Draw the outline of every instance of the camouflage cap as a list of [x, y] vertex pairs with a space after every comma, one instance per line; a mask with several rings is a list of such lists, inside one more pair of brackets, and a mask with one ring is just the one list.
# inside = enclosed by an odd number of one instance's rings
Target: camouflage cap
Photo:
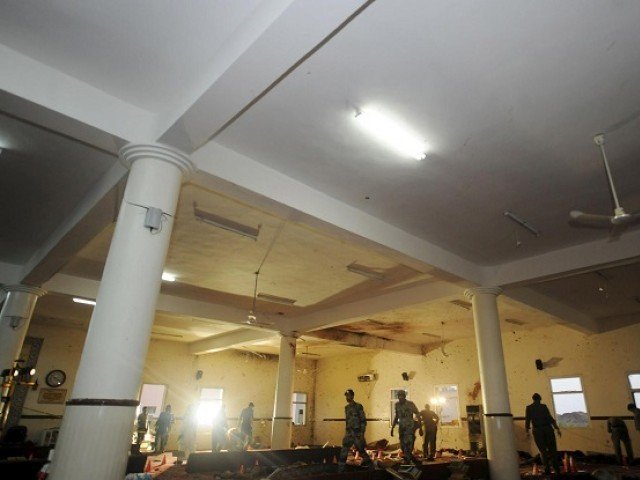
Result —
[[347, 389], [344, 393], [345, 397], [347, 395], [354, 395], [354, 391], [351, 389]]

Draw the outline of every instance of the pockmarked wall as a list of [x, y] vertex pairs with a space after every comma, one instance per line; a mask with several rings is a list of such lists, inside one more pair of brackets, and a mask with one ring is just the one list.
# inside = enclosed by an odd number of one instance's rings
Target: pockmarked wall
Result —
[[[168, 449], [179, 449], [178, 438], [182, 430], [182, 416], [190, 404], [197, 404], [201, 388], [222, 388], [229, 426], [236, 426], [239, 413], [251, 400], [254, 404], [254, 437], [267, 446], [270, 442], [278, 359], [276, 355], [259, 355], [246, 351], [229, 350], [213, 354], [198, 356], [190, 354], [187, 343], [156, 340], [150, 341], [141, 382], [167, 385], [164, 405], [170, 404], [176, 419], [169, 438]], [[48, 388], [44, 382], [45, 374], [54, 368], [66, 371], [67, 379], [62, 388], [67, 390], [66, 400], [70, 398], [86, 335], [85, 330], [33, 323], [27, 335], [44, 339], [37, 365], [39, 390], [28, 392], [23, 411], [23, 418], [20, 423], [27, 426], [30, 439], [38, 443], [43, 429], [57, 427], [62, 423], [60, 419], [47, 419], [47, 415], [61, 416], [64, 412], [64, 404], [44, 404], [37, 402], [41, 388]], [[307, 393], [307, 423], [303, 426], [294, 426], [292, 430], [292, 441], [297, 444], [310, 444], [314, 430], [315, 361], [297, 357], [293, 391]], [[196, 449], [207, 450], [211, 448], [211, 426], [202, 424], [198, 429]], [[196, 379], [196, 373], [200, 369], [202, 373], [201, 379]]]
[[[558, 444], [560, 449], [589, 451], [612, 452], [611, 442], [606, 430], [606, 418], [610, 416], [629, 416], [626, 406], [631, 400], [627, 374], [640, 371], [640, 324], [606, 333], [586, 335], [563, 326], [556, 326], [531, 330], [503, 330], [503, 344], [512, 412], [515, 417], [516, 443], [519, 450], [537, 452], [532, 440], [526, 438], [523, 419], [526, 405], [531, 403], [531, 395], [538, 391], [553, 414], [554, 410], [550, 387], [550, 377], [581, 376], [589, 414], [593, 418], [587, 428], [565, 428]], [[408, 388], [410, 398], [421, 410], [434, 395], [435, 386], [441, 384], [457, 384], [459, 391], [459, 413], [463, 420], [460, 427], [439, 428], [438, 448], [469, 449], [469, 441], [466, 420], [466, 405], [483, 404], [475, 341], [470, 338], [452, 342], [424, 356], [415, 356], [381, 351], [373, 353], [326, 358], [318, 361], [315, 441], [339, 444], [344, 431], [344, 389], [353, 388], [369, 419], [366, 436], [368, 442], [386, 437], [393, 444], [399, 440], [390, 438], [390, 390], [398, 388]], [[358, 375], [375, 371], [379, 378], [373, 382], [362, 383], [357, 380]], [[640, 435], [634, 431], [632, 421], [626, 421], [635, 445], [640, 445]], [[553, 365], [541, 371], [537, 370], [534, 361], [538, 358]], [[402, 371], [413, 377], [408, 381], [403, 380]], [[420, 437], [415, 443], [419, 448], [422, 442]]]

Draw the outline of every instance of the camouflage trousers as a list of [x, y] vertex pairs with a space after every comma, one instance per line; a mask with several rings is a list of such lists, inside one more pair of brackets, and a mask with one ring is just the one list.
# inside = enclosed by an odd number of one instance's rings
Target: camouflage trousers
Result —
[[344, 471], [348, 454], [353, 445], [360, 454], [362, 458], [362, 465], [365, 466], [371, 464], [372, 460], [367, 453], [365, 447], [366, 445], [364, 435], [359, 433], [347, 432], [344, 437], [342, 442], [342, 446], [339, 458], [338, 467], [339, 471]]
[[413, 428], [403, 429], [401, 428], [399, 432], [400, 445], [406, 462], [417, 462], [417, 459], [413, 455], [414, 446], [415, 440], [415, 432]]

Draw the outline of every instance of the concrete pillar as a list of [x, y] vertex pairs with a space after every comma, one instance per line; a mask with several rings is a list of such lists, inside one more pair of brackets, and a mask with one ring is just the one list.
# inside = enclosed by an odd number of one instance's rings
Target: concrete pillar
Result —
[[490, 472], [491, 480], [512, 480], [520, 478], [512, 415], [511, 415], [497, 303], [497, 296], [503, 291], [498, 288], [479, 287], [466, 290], [464, 295], [472, 301], [472, 306], [481, 380], [484, 415], [484, 424]]
[[0, 315], [0, 370], [12, 368], [15, 360], [19, 357], [35, 306], [38, 298], [47, 292], [39, 288], [21, 285], [7, 285], [1, 288], [7, 293]]
[[292, 406], [293, 383], [295, 371], [296, 340], [298, 335], [294, 333], [287, 334], [281, 333], [280, 350], [273, 417], [271, 447], [273, 449], [287, 449], [291, 447], [292, 424], [291, 410]]
[[121, 160], [130, 167], [128, 180], [86, 339], [71, 398], [67, 403], [53, 461], [51, 475], [53, 480], [79, 480], [89, 478], [97, 480], [120, 480], [124, 477], [140, 383], [161, 282], [161, 276], [169, 244], [181, 184], [185, 176], [195, 170], [187, 155], [168, 147], [155, 144], [147, 145], [129, 144], [120, 151]]

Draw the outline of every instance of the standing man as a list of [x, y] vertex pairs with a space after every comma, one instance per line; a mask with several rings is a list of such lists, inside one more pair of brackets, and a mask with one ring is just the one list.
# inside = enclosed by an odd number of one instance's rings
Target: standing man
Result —
[[640, 410], [636, 407], [635, 403], [629, 403], [627, 406], [627, 410], [632, 413], [632, 414], [634, 418], [634, 422], [635, 430], [639, 432], [640, 432]]
[[351, 389], [347, 389], [344, 394], [347, 402], [345, 409], [346, 430], [342, 443], [342, 447], [338, 464], [338, 472], [344, 472], [347, 458], [350, 448], [354, 446], [362, 457], [362, 466], [368, 466], [372, 465], [372, 461], [365, 449], [366, 444], [364, 435], [366, 428], [366, 418], [363, 407], [361, 404], [354, 401], [354, 391]]
[[541, 403], [541, 397], [537, 392], [532, 395], [533, 403], [526, 407], [526, 414], [525, 427], [528, 437], [531, 424], [533, 424], [533, 436], [540, 453], [546, 474], [550, 474], [550, 464], [552, 464], [556, 474], [560, 474], [560, 467], [558, 457], [556, 440], [553, 429], [555, 429], [560, 437], [561, 435], [560, 430], [555, 420], [551, 415], [547, 406]]
[[[393, 438], [395, 425], [399, 424], [399, 436], [401, 447], [406, 462], [417, 464], [421, 463], [413, 456], [413, 451], [415, 439], [415, 423], [420, 423], [414, 419], [414, 416], [418, 418], [420, 414], [415, 404], [411, 401], [406, 401], [406, 392], [402, 390], [398, 392], [398, 401], [395, 405], [395, 414], [390, 434]], [[420, 425], [420, 434], [423, 434], [422, 428]]]
[[625, 448], [627, 455], [627, 460], [629, 465], [634, 459], [632, 446], [627, 427], [624, 421], [618, 417], [610, 417], [607, 422], [607, 431], [610, 433], [618, 465], [624, 465], [621, 449], [621, 443], [625, 444]]
[[425, 404], [425, 409], [419, 413], [422, 426], [424, 433], [423, 450], [423, 454], [426, 459], [430, 461], [434, 460], [436, 449], [436, 440], [439, 417], [435, 412], [431, 410], [429, 404]]
[[159, 416], [156, 422], [155, 428], [156, 430], [155, 440], [156, 446], [156, 453], [164, 453], [168, 440], [171, 427], [174, 421], [173, 415], [171, 412], [171, 405], [167, 405], [165, 409]]
[[252, 426], [254, 410], [254, 406], [253, 402], [250, 402], [247, 407], [242, 410], [239, 417], [239, 427], [241, 434], [243, 438], [244, 447], [245, 451], [252, 442]]
[[136, 442], [138, 446], [138, 450], [143, 441], [146, 434], [148, 430], [148, 417], [147, 408], [145, 405], [137, 418], [137, 437]]
[[218, 452], [224, 448], [226, 441], [228, 426], [227, 422], [225, 405], [221, 403], [220, 409], [215, 414], [213, 418], [212, 433], [212, 452]]

